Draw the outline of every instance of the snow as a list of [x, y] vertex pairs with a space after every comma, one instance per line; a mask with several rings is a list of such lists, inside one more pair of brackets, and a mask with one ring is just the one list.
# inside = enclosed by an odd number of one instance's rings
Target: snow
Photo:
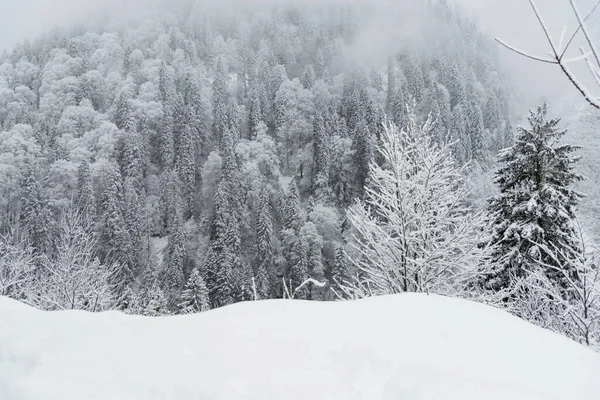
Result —
[[243, 303], [196, 315], [151, 318], [125, 315], [117, 312], [94, 314], [76, 311], [50, 313], [39, 311], [5, 298], [0, 299], [0, 400], [53, 400], [256, 399], [404, 399], [512, 399], [561, 399], [596, 400], [600, 398], [600, 356], [567, 339], [529, 324], [503, 312], [477, 303], [431, 295], [403, 294], [348, 302], [323, 303], [286, 300], [273, 300]]

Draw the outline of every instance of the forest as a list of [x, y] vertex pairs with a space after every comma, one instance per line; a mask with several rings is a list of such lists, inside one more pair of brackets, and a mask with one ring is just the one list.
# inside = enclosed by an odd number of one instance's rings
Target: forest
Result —
[[[426, 28], [367, 59], [357, 55], [366, 48], [383, 48], [370, 34], [380, 13], [374, 4], [334, 2], [237, 4], [218, 6], [208, 2], [182, 1], [157, 17], [139, 23], [121, 24], [104, 21], [58, 28], [0, 55], [0, 293], [46, 310], [120, 311], [150, 316], [201, 312], [238, 302], [278, 298], [329, 301], [403, 292], [426, 292], [471, 299], [500, 307], [532, 322], [594, 347], [600, 343], [600, 279], [594, 247], [577, 223], [577, 207], [583, 196], [574, 186], [584, 178], [577, 173], [578, 147], [560, 143], [566, 130], [545, 103], [530, 111], [515, 108], [515, 92], [503, 69], [497, 45], [455, 7], [444, 0], [424, 1], [417, 16]], [[399, 21], [408, 21], [417, 12], [398, 8]]]

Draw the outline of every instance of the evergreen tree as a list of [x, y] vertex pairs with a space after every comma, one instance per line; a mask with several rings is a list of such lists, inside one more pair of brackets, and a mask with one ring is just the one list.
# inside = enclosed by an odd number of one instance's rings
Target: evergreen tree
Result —
[[391, 54], [388, 58], [388, 68], [387, 72], [388, 78], [387, 94], [386, 101], [386, 112], [389, 117], [395, 115], [395, 109], [397, 105], [395, 99], [398, 89], [396, 83], [396, 74], [395, 61]]
[[123, 90], [117, 99], [115, 113], [115, 124], [118, 129], [125, 130], [130, 122], [131, 114], [131, 110], [129, 102], [129, 95], [126, 90]]
[[143, 315], [153, 317], [167, 315], [169, 314], [169, 307], [164, 293], [157, 283], [155, 282], [150, 288], [147, 294], [146, 293], [147, 302], [143, 310]]
[[423, 98], [425, 85], [422, 71], [418, 63], [413, 57], [409, 57], [406, 61], [404, 68], [404, 73], [406, 77], [407, 81], [407, 90], [408, 94], [414, 98], [417, 103], [420, 103]]
[[471, 156], [473, 160], [480, 161], [484, 161], [484, 127], [482, 111], [480, 107], [474, 99], [468, 104], [467, 115], [467, 130], [471, 145]]
[[196, 268], [191, 273], [185, 288], [181, 294], [181, 299], [179, 306], [182, 314], [188, 314], [208, 311], [210, 308], [210, 301], [207, 287], [198, 269]]
[[346, 256], [344, 250], [342, 246], [337, 246], [335, 254], [335, 261], [333, 267], [331, 271], [331, 284], [334, 288], [338, 288], [343, 285], [349, 281], [349, 271]]
[[491, 132], [496, 132], [494, 131], [500, 130], [501, 126], [500, 107], [497, 95], [493, 90], [489, 95], [485, 106], [484, 119], [484, 127]]
[[250, 139], [254, 140], [259, 133], [258, 128], [262, 120], [262, 115], [259, 91], [256, 87], [251, 90], [249, 109], [249, 127]]
[[131, 250], [129, 255], [130, 263], [130, 267], [134, 277], [138, 277], [147, 260], [148, 236], [147, 231], [146, 198], [144, 190], [138, 195], [135, 182], [130, 178], [126, 178], [124, 185], [124, 220], [130, 238]]
[[511, 122], [507, 119], [504, 126], [503, 143], [503, 148], [512, 146], [514, 142], [514, 133], [513, 128]]
[[123, 215], [123, 184], [121, 175], [118, 167], [114, 166], [108, 170], [104, 180], [104, 187], [100, 199], [100, 249], [104, 260], [113, 260], [119, 263], [120, 267], [118, 272], [115, 277], [116, 281], [114, 285], [123, 290], [128, 286], [133, 278], [133, 271], [130, 270], [131, 243], [129, 233], [126, 226]]
[[164, 285], [169, 306], [175, 306], [174, 302], [178, 297], [185, 284], [184, 271], [185, 249], [185, 234], [181, 214], [181, 207], [179, 204], [177, 208], [174, 228], [170, 234], [168, 240], [167, 249], [167, 253], [165, 258]]
[[374, 144], [372, 138], [365, 121], [361, 120], [357, 125], [353, 135], [354, 164], [357, 193], [362, 195], [369, 172], [369, 164], [373, 161], [374, 153]]
[[176, 168], [178, 173], [181, 186], [181, 192], [184, 208], [184, 218], [189, 218], [194, 211], [194, 203], [196, 191], [196, 174], [197, 176], [194, 142], [192, 131], [192, 127], [189, 125], [185, 125], [182, 134], [176, 164]]
[[172, 168], [174, 164], [175, 154], [173, 131], [173, 118], [172, 109], [166, 105], [164, 109], [162, 122], [160, 130], [159, 145], [161, 163], [164, 170], [165, 169]]
[[284, 229], [292, 229], [296, 231], [299, 230], [301, 221], [300, 214], [300, 199], [297, 186], [295, 180], [292, 180], [288, 188], [288, 192], [285, 198], [285, 202], [283, 208], [283, 225]]
[[471, 138], [468, 131], [468, 122], [462, 104], [458, 104], [454, 109], [452, 113], [452, 121], [450, 134], [454, 143], [453, 150], [455, 157], [459, 164], [464, 164], [468, 162], [472, 159], [472, 153]]
[[313, 132], [314, 136], [313, 143], [313, 183], [313, 191], [321, 193], [328, 187], [330, 151], [329, 140], [325, 127], [324, 121], [322, 116], [319, 113], [315, 118]]
[[255, 280], [255, 284], [260, 298], [264, 299], [269, 297], [271, 283], [275, 283], [273, 277], [268, 275], [268, 271], [272, 269], [274, 253], [273, 244], [273, 228], [269, 203], [268, 193], [264, 191], [261, 197], [258, 207], [258, 213], [256, 219], [256, 250], [255, 263], [256, 267]]
[[38, 252], [43, 253], [50, 250], [52, 243], [53, 217], [47, 199], [40, 186], [35, 173], [35, 169], [29, 165], [25, 170], [21, 182], [21, 208], [20, 221], [21, 227], [26, 234], [33, 248]]
[[212, 91], [213, 101], [213, 122], [214, 120], [213, 131], [216, 139], [219, 140], [228, 126], [228, 107], [227, 77], [227, 73], [222, 59], [219, 59], [217, 63], [215, 79], [213, 83]]
[[[297, 288], [309, 278], [308, 271], [309, 264], [306, 247], [299, 235], [294, 242], [290, 254], [290, 264], [288, 276], [285, 283], [290, 286], [287, 288], [293, 293]], [[304, 300], [309, 298], [309, 289], [305, 286], [294, 293], [294, 298]]]
[[[578, 158], [571, 154], [578, 148], [570, 145], [557, 145], [558, 140], [567, 132], [558, 130], [559, 119], [547, 119], [547, 105], [543, 104], [529, 114], [529, 128], [518, 127], [515, 144], [501, 153], [498, 160], [504, 165], [497, 171], [495, 181], [501, 192], [490, 200], [488, 209], [491, 217], [493, 254], [492, 259], [495, 270], [484, 278], [486, 286], [494, 290], [510, 287], [513, 279], [524, 276], [532, 266], [546, 265], [565, 270], [570, 279], [578, 280], [571, 261], [578, 259], [581, 245], [573, 223], [575, 208], [582, 196], [570, 187], [582, 179], [573, 169]], [[566, 277], [547, 267], [547, 276], [559, 286], [567, 288]]]
[[87, 220], [91, 222], [95, 221], [96, 217], [96, 205], [93, 191], [93, 187], [89, 163], [87, 160], [83, 160], [78, 169], [77, 199], [77, 205], [80, 212], [84, 217]]

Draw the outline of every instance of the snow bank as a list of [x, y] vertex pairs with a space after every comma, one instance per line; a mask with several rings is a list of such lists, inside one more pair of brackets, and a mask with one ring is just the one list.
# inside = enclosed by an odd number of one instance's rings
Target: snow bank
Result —
[[557, 399], [600, 400], [600, 356], [575, 343], [522, 321], [496, 309], [465, 301], [434, 296], [407, 294], [351, 302], [327, 303], [275, 300], [240, 304], [197, 315], [157, 318], [132, 317], [115, 312], [92, 314], [77, 312], [50, 313], [38, 311], [4, 298], [0, 298], [0, 400], [129, 400], [180, 399], [184, 400], [231, 399], [395, 399], [488, 399]]

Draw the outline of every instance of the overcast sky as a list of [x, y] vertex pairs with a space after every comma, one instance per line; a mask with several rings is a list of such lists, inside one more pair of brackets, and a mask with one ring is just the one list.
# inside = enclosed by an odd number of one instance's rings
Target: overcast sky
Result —
[[[0, 0], [0, 49], [8, 49], [26, 38], [32, 38], [57, 25], [63, 25], [84, 20], [90, 13], [96, 16], [104, 12], [121, 16], [139, 16], [152, 11], [152, 4], [162, 0]], [[528, 0], [454, 0], [462, 5], [464, 9], [479, 21], [480, 26], [492, 36], [498, 36], [528, 51], [543, 55], [548, 49], [543, 35], [532, 13]], [[542, 65], [521, 58], [503, 50], [501, 53], [503, 61], [511, 68], [523, 92], [534, 92], [536, 97], [542, 95], [553, 97], [573, 94], [554, 66]], [[568, 0], [538, 0], [539, 6], [557, 40], [565, 23], [569, 25], [571, 31], [575, 26]], [[595, 0], [577, 0], [583, 12], [587, 12]], [[600, 8], [594, 20], [596, 26], [600, 26]], [[380, 29], [381, 35], [386, 36], [386, 29]], [[419, 0], [404, 0], [410, 2]]]

